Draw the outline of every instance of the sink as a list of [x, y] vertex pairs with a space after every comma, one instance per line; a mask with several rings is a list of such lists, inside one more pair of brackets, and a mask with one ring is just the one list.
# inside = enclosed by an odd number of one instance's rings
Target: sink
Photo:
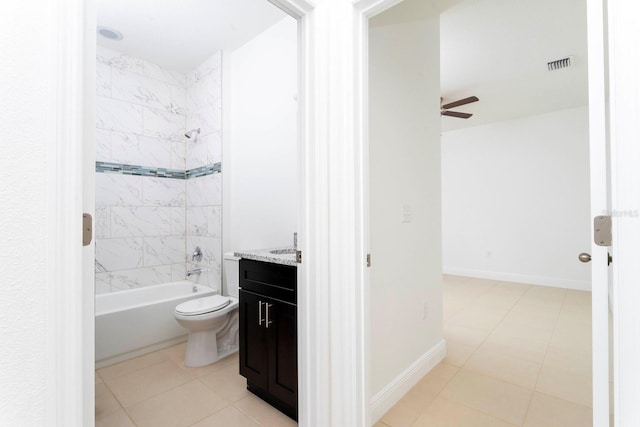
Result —
[[283, 248], [281, 249], [276, 249], [268, 251], [272, 254], [277, 255], [284, 255], [295, 254], [296, 252], [297, 251], [293, 248]]

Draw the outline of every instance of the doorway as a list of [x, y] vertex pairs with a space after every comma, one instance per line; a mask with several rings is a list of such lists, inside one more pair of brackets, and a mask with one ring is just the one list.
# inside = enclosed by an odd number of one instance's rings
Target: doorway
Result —
[[[411, 191], [411, 186], [401, 182], [402, 176], [406, 176], [410, 179], [419, 180], [421, 176], [416, 167], [412, 167], [409, 162], [399, 163], [396, 157], [402, 154], [390, 153], [394, 148], [406, 155], [412, 152], [405, 148], [407, 137], [406, 129], [415, 126], [412, 114], [418, 111], [417, 104], [410, 104], [412, 108], [408, 108], [401, 113], [393, 110], [399, 110], [404, 108], [403, 103], [412, 96], [418, 97], [423, 96], [428, 106], [421, 105], [423, 113], [428, 107], [436, 111], [435, 115], [438, 116], [438, 105], [434, 106], [427, 96], [442, 96], [431, 88], [431, 94], [425, 78], [422, 83], [415, 83], [426, 75], [434, 76], [433, 71], [429, 69], [427, 63], [420, 64], [421, 58], [414, 52], [412, 56], [408, 54], [411, 41], [425, 34], [433, 36], [434, 32], [428, 33], [429, 17], [436, 13], [441, 13], [434, 7], [430, 8], [415, 4], [411, 13], [407, 13], [403, 21], [401, 11], [404, 3], [386, 11], [370, 20], [370, 60], [375, 62], [377, 69], [370, 68], [370, 84], [369, 88], [370, 104], [370, 138], [371, 168], [372, 174], [370, 186], [372, 206], [371, 211], [371, 243], [374, 259], [378, 259], [378, 263], [386, 263], [387, 256], [376, 258], [376, 253], [381, 252], [386, 255], [385, 249], [381, 247], [380, 240], [376, 242], [375, 237], [383, 233], [377, 229], [383, 224], [385, 228], [398, 227], [396, 236], [387, 236], [384, 245], [396, 241], [395, 247], [407, 248], [407, 251], [418, 249], [422, 250], [418, 263], [404, 252], [405, 258], [413, 261], [412, 265], [394, 259], [394, 263], [390, 263], [385, 267], [389, 269], [393, 266], [413, 268], [416, 273], [439, 254], [429, 253], [429, 242], [433, 247], [433, 240], [431, 235], [423, 232], [419, 235], [425, 238], [426, 243], [415, 240], [409, 245], [402, 243], [402, 226], [407, 231], [413, 227], [411, 223], [428, 219], [429, 227], [438, 222], [440, 216], [431, 214], [428, 209], [413, 209], [412, 203], [398, 199], [403, 192]], [[412, 364], [407, 362], [408, 356], [395, 347], [393, 352], [376, 345], [372, 336], [372, 371], [376, 373], [376, 364], [384, 363], [385, 370], [392, 370], [391, 366], [395, 363], [397, 367], [394, 375], [389, 374], [386, 383], [374, 385], [374, 403], [377, 395], [381, 397], [385, 394], [389, 394], [387, 389], [393, 387], [400, 390], [402, 381], [410, 382], [402, 379], [412, 373], [419, 372], [415, 365], [427, 365], [428, 354], [433, 354], [438, 345], [438, 339], [419, 332], [425, 328], [424, 324], [437, 324], [437, 321], [429, 320], [429, 316], [433, 313], [437, 314], [443, 307], [437, 302], [433, 303], [426, 295], [432, 287], [430, 275], [422, 273], [418, 275], [423, 277], [422, 287], [412, 292], [406, 284], [415, 279], [410, 271], [402, 271], [397, 277], [391, 278], [380, 273], [381, 265], [372, 266], [371, 277], [372, 299], [372, 313], [376, 313], [376, 297], [390, 306], [397, 303], [396, 310], [403, 306], [407, 312], [406, 317], [413, 316], [412, 320], [405, 329], [404, 335], [413, 337], [414, 345], [403, 347], [414, 352], [413, 367], [409, 369]], [[588, 169], [589, 165], [588, 154], [589, 147], [588, 136], [590, 131], [589, 124], [589, 119], [595, 117], [595, 124], [601, 124], [602, 118], [597, 116], [601, 113], [601, 105], [597, 112], [588, 112], [586, 105], [587, 101], [586, 90], [586, 71], [588, 59], [586, 53], [586, 2], [582, 7], [583, 13], [579, 14], [584, 32], [581, 36], [584, 50], [582, 75], [579, 79], [583, 86], [579, 105], [568, 107], [581, 109], [563, 113], [575, 116], [580, 128], [580, 138], [576, 141], [580, 149], [580, 162], [581, 172], [575, 176], [574, 184], [580, 184], [580, 200], [577, 204], [580, 210], [580, 226], [575, 228], [579, 236], [571, 249], [564, 250], [565, 265], [570, 265], [569, 269], [577, 272], [577, 277], [574, 281], [570, 278], [562, 283], [547, 283], [553, 285], [573, 288], [586, 285], [589, 281], [589, 267], [581, 264], [577, 261], [577, 254], [590, 248], [591, 244], [589, 213], [591, 209], [589, 203], [589, 193], [587, 183], [589, 179]], [[466, 147], [472, 149], [466, 150], [460, 147], [461, 152], [468, 155], [466, 163], [462, 163], [457, 171], [459, 176], [468, 170], [471, 175], [474, 169], [470, 167], [475, 162], [479, 164], [495, 159], [496, 151], [484, 159], [479, 137], [470, 137]], [[459, 179], [459, 188], [466, 190], [470, 199], [482, 197], [474, 186], [481, 178], [477, 174], [475, 178], [466, 175], [453, 177]], [[469, 203], [466, 207], [458, 205], [454, 212], [461, 218], [465, 218], [466, 224], [471, 230], [475, 224], [465, 213], [473, 210], [477, 203]], [[427, 194], [428, 189], [422, 188], [422, 195], [419, 190], [413, 190], [415, 195], [430, 197], [434, 204], [439, 200], [439, 193], [433, 190]], [[487, 285], [492, 286], [502, 281], [528, 282], [522, 277], [514, 277], [509, 278], [505, 276], [499, 277], [494, 276], [493, 282]], [[592, 349], [590, 319], [585, 319], [586, 329], [581, 333], [585, 338], [588, 348]], [[462, 88], [461, 92], [446, 94], [450, 101], [477, 94], [463, 92], [474, 86]], [[396, 92], [402, 92], [404, 88], [411, 87], [411, 94], [406, 93], [399, 95], [387, 87], [392, 85], [388, 81], [393, 78], [397, 78], [396, 82], [402, 82], [402, 86], [396, 86]], [[422, 157], [423, 168], [438, 172], [440, 164], [433, 164], [431, 159]], [[492, 248], [484, 248], [481, 253], [483, 263], [487, 264], [494, 255]], [[455, 240], [463, 246], [468, 233], [464, 232], [458, 227], [454, 227], [453, 232], [459, 232]], [[601, 400], [597, 400], [599, 408], [593, 409], [599, 418], [603, 412], [607, 413], [608, 405]], [[602, 300], [602, 294], [598, 292], [592, 305], [600, 309], [606, 305], [606, 299]], [[570, 299], [584, 299], [580, 304], [586, 306], [589, 312], [591, 308], [590, 300], [582, 297], [583, 293], [570, 296]], [[460, 75], [473, 74], [474, 67], [462, 65], [460, 70], [453, 70]], [[580, 368], [589, 374], [584, 386], [590, 389], [591, 364], [588, 363]], [[568, 165], [575, 159], [570, 148], [563, 155], [564, 163]], [[380, 215], [376, 216], [374, 206], [377, 197], [377, 208], [382, 210], [387, 209], [390, 213], [385, 219]], [[602, 397], [603, 383], [599, 378], [595, 383], [594, 389], [596, 394]], [[422, 151], [432, 146], [432, 141], [423, 133]], [[385, 30], [390, 32], [393, 25], [397, 26], [394, 33], [395, 38], [386, 33], [386, 39], [381, 41], [379, 37]], [[470, 268], [465, 272], [458, 270], [457, 273], [469, 276], [479, 272], [480, 268]], [[381, 158], [387, 157], [390, 161], [389, 165], [376, 160], [376, 156], [386, 151], [387, 154]], [[603, 339], [607, 335], [598, 333], [593, 344], [594, 352], [601, 348], [595, 341]], [[591, 393], [586, 393], [582, 401], [583, 405], [588, 408], [591, 402]], [[499, 15], [499, 8], [487, 7], [484, 13]], [[433, 351], [420, 353], [416, 341]], [[525, 204], [531, 200], [525, 197], [526, 192], [522, 193], [519, 204]], [[470, 39], [462, 34], [462, 30], [458, 29], [457, 37], [462, 41]], [[469, 105], [469, 113], [479, 113], [483, 110], [478, 105], [478, 110], [474, 111], [474, 105]], [[389, 64], [384, 61], [399, 62], [405, 60], [404, 67]], [[510, 422], [524, 422], [526, 414], [526, 409], [521, 414], [522, 420], [511, 419]], [[498, 182], [509, 179], [496, 173], [494, 179]], [[373, 314], [372, 326], [376, 324], [376, 316], [382, 320], [383, 316]], [[423, 123], [425, 128], [429, 128], [431, 122], [428, 117]], [[564, 289], [557, 289], [562, 299], [566, 298]], [[492, 100], [492, 96], [489, 92], [487, 96], [478, 96], [482, 99]], [[385, 133], [383, 126], [393, 129], [395, 133], [389, 132]], [[522, 286], [522, 296], [530, 289], [526, 286]], [[593, 371], [602, 372], [602, 362]], [[451, 2], [461, 7], [465, 7], [464, 2]], [[421, 34], [417, 22], [421, 20], [423, 25]], [[407, 34], [403, 42], [400, 34], [403, 30]], [[443, 153], [445, 149], [446, 138], [442, 138]], [[509, 255], [517, 258], [518, 254], [511, 250]], [[384, 316], [393, 316], [393, 310], [389, 310]], [[481, 52], [475, 49], [474, 54], [481, 58]], [[496, 129], [490, 129], [489, 134], [496, 135]], [[490, 26], [493, 31], [501, 31], [495, 26]], [[384, 125], [379, 124], [383, 118], [388, 122]], [[404, 166], [403, 170], [396, 170], [399, 164]], [[505, 318], [495, 319], [496, 325]], [[401, 183], [397, 187], [390, 191], [395, 183]], [[490, 171], [495, 172], [497, 168], [492, 168], [487, 165]], [[557, 122], [566, 123], [562, 118], [558, 118]], [[528, 283], [545, 284], [533, 280]], [[413, 29], [414, 33], [409, 36], [409, 29]], [[542, 70], [546, 67], [546, 63], [541, 63]], [[438, 180], [434, 173], [430, 178]], [[376, 414], [374, 405], [374, 419], [378, 419]], [[500, 69], [495, 74], [499, 74], [505, 70]], [[485, 229], [485, 236], [491, 240], [492, 235], [488, 237]], [[572, 133], [570, 126], [566, 132]], [[573, 186], [569, 186], [565, 189], [571, 190]], [[550, 288], [550, 293], [554, 293], [554, 289]], [[380, 342], [384, 342], [384, 338], [379, 338]], [[476, 18], [479, 13], [472, 13]], [[406, 295], [413, 295], [413, 300]], [[402, 57], [398, 60], [394, 55]], [[502, 212], [508, 216], [510, 212]], [[492, 279], [485, 275], [484, 279]], [[510, 238], [517, 239], [513, 234]], [[389, 286], [393, 281], [395, 286]], [[505, 317], [510, 313], [504, 312]], [[386, 114], [379, 114], [382, 110]], [[576, 193], [571, 191], [572, 197]], [[448, 272], [455, 272], [453, 268]], [[514, 300], [515, 305], [519, 297]], [[455, 351], [460, 349], [451, 347]], [[451, 137], [453, 131], [447, 136]], [[602, 282], [597, 285], [602, 287]], [[406, 10], [411, 6], [405, 6]], [[381, 173], [382, 170], [389, 173]], [[428, 260], [425, 254], [429, 254]], [[419, 72], [425, 73], [420, 76]], [[397, 198], [395, 193], [400, 194]], [[373, 374], [372, 380], [376, 378]], [[393, 49], [388, 48], [393, 45]], [[559, 310], [556, 315], [560, 314]], [[471, 356], [470, 352], [467, 357]]]

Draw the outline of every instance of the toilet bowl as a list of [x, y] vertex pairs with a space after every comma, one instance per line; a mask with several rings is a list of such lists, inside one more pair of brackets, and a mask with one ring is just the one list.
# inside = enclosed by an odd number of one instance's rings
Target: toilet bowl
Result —
[[233, 297], [215, 295], [187, 301], [178, 305], [175, 309], [174, 316], [178, 323], [188, 330], [189, 332], [184, 362], [187, 367], [198, 367], [213, 363], [231, 353], [237, 351], [238, 345], [238, 299]]
[[238, 306], [239, 258], [233, 256], [233, 253], [227, 253], [224, 257], [225, 288], [228, 296], [214, 295], [193, 299], [180, 304], [174, 309], [174, 316], [178, 323], [189, 331], [184, 363], [188, 367], [197, 367], [211, 364], [232, 353], [238, 351], [238, 334], [239, 328], [238, 319]]

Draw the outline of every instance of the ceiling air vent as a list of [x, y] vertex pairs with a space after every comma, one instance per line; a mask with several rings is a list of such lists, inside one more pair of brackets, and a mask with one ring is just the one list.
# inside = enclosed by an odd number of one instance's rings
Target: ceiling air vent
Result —
[[573, 60], [573, 56], [567, 56], [567, 57], [552, 61], [547, 63], [548, 71], [553, 71], [570, 67], [572, 64]]

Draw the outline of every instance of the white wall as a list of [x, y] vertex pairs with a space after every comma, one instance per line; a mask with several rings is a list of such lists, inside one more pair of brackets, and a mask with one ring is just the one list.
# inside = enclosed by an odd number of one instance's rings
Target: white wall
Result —
[[0, 67], [0, 108], [2, 112], [0, 123], [0, 167], [4, 173], [0, 186], [0, 198], [3, 202], [0, 211], [0, 225], [2, 232], [0, 243], [0, 269], [2, 276], [0, 287], [0, 411], [0, 426], [46, 426], [47, 382], [52, 375], [47, 359], [47, 300], [48, 290], [57, 285], [47, 271], [55, 254], [49, 251], [49, 220], [47, 216], [48, 201], [47, 192], [52, 189], [47, 180], [47, 149], [54, 141], [55, 131], [48, 121], [55, 97], [56, 82], [49, 72], [56, 59], [48, 54], [55, 34], [49, 8], [41, 2], [1, 2], [0, 7], [0, 49], [3, 58]]
[[224, 191], [223, 195], [224, 215], [224, 251], [293, 245], [293, 233], [297, 231], [298, 210], [297, 103], [297, 23], [292, 17], [287, 17], [229, 55], [228, 73], [223, 76], [230, 114], [225, 119], [223, 154]]
[[586, 290], [590, 289], [590, 267], [577, 261], [579, 252], [588, 252], [590, 247], [590, 224], [588, 111], [585, 106], [514, 120], [447, 132], [442, 137], [443, 205], [443, 261], [445, 273]]
[[[441, 247], [439, 72], [439, 17], [422, 0], [408, 0], [370, 21], [370, 104], [370, 241], [372, 264], [370, 271], [371, 389], [373, 396], [373, 420], [377, 418], [444, 356], [442, 321]], [[412, 212], [412, 222], [401, 223], [402, 204], [410, 205]], [[425, 302], [427, 306], [427, 317], [423, 318]]]

